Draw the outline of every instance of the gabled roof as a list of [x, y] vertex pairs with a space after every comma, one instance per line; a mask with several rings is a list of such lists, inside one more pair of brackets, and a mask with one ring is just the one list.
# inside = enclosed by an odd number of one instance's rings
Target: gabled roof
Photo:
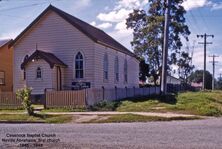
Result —
[[3, 39], [5, 40], [0, 40], [0, 48], [13, 41], [11, 40], [13, 39]]
[[136, 57], [135, 54], [130, 51], [118, 42], [103, 31], [81, 20], [59, 9], [51, 5], [49, 5], [32, 23], [19, 35], [18, 35], [10, 46], [13, 46], [26, 32], [27, 31], [37, 22], [38, 22], [40, 18], [50, 10], [54, 11], [56, 13], [60, 16], [65, 20], [75, 27], [91, 39], [95, 42], [111, 48], [113, 48], [116, 50], [134, 57]]
[[26, 65], [30, 62], [32, 62], [32, 60], [40, 59], [44, 59], [50, 66], [52, 68], [56, 65], [64, 67], [66, 67], [68, 66], [64, 63], [58, 58], [54, 55], [54, 54], [38, 50], [36, 50], [33, 54], [26, 59], [24, 61], [21, 65], [21, 69], [24, 69]]

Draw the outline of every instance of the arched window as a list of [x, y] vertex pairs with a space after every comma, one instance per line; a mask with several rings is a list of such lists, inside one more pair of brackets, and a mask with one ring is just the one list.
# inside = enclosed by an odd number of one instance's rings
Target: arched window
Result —
[[83, 55], [79, 52], [78, 52], [75, 58], [75, 76], [78, 80], [79, 79], [83, 78], [83, 72], [84, 74], [83, 69]]
[[128, 75], [127, 77], [128, 69], [127, 60], [125, 58], [124, 65], [124, 82], [127, 82], [128, 80]]
[[114, 71], [115, 75], [115, 79], [118, 83], [119, 79], [119, 64], [118, 57], [116, 55], [115, 61], [114, 68], [115, 66]]
[[[23, 74], [23, 79], [26, 80], [26, 71], [24, 67]], [[30, 56], [26, 55], [23, 60], [24, 63], [29, 57]]]
[[108, 80], [108, 56], [106, 53], [104, 56], [103, 67], [104, 72], [103, 70], [104, 75], [104, 79], [107, 80]]
[[42, 78], [42, 72], [40, 67], [38, 67], [36, 71], [36, 78]]

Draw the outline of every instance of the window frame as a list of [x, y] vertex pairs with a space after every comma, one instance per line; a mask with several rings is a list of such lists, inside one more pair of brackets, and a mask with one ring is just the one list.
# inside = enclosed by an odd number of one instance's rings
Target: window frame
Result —
[[1, 70], [0, 69], [0, 73], [3, 73], [3, 78], [0, 78], [0, 81], [1, 79], [3, 83], [0, 83], [0, 85], [4, 86], [5, 84], [6, 86], [6, 77], [5, 73], [6, 75], [5, 71]]
[[[75, 63], [74, 62], [75, 70], [74, 68], [75, 73], [73, 74], [75, 74], [74, 78], [77, 79], [83, 79], [84, 77], [84, 57], [82, 53], [83, 52], [77, 52], [77, 55], [76, 53], [74, 61]], [[80, 55], [82, 57], [79, 58], [76, 56]], [[77, 69], [77, 65], [79, 65], [78, 67]]]
[[[36, 79], [42, 79], [42, 71], [41, 67], [37, 67], [36, 72]], [[40, 78], [39, 76], [38, 72], [39, 73], [40, 73]], [[40, 71], [41, 72], [39, 72], [39, 71]]]
[[118, 56], [116, 56], [115, 59], [114, 66], [114, 70], [115, 82], [119, 82], [119, 63]]
[[109, 78], [109, 68], [108, 55], [107, 53], [104, 54], [103, 65], [103, 78], [104, 80], [108, 80]]
[[124, 83], [127, 83], [128, 81], [128, 66], [127, 59], [125, 59], [124, 62], [124, 74], [123, 72], [124, 76]]

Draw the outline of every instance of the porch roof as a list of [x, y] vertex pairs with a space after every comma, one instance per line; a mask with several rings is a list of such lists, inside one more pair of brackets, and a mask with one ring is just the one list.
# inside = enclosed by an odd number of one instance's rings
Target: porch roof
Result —
[[21, 69], [24, 69], [27, 64], [33, 60], [38, 59], [44, 59], [50, 66], [52, 68], [56, 65], [63, 67], [67, 67], [67, 65], [54, 55], [54, 54], [38, 50], [37, 49], [34, 53], [25, 60], [24, 61], [21, 65]]

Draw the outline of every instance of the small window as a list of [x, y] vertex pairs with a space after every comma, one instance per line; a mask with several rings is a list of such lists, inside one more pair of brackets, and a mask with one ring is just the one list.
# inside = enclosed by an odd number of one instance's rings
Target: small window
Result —
[[118, 83], [119, 79], [119, 64], [118, 57], [116, 57], [115, 60], [115, 66], [114, 64], [115, 69], [114, 67], [115, 73], [115, 79]]
[[0, 85], [5, 85], [5, 72], [4, 71], [0, 71]]
[[124, 82], [127, 82], [128, 80], [128, 75], [127, 77], [128, 69], [127, 60], [125, 60], [124, 63]]
[[78, 80], [79, 79], [83, 78], [83, 57], [81, 53], [79, 52], [78, 52], [75, 58], [75, 76]]
[[104, 56], [103, 68], [104, 72], [104, 79], [107, 80], [108, 80], [108, 56], [106, 53]]
[[39, 66], [36, 71], [36, 78], [42, 78], [42, 74], [41, 69]]

